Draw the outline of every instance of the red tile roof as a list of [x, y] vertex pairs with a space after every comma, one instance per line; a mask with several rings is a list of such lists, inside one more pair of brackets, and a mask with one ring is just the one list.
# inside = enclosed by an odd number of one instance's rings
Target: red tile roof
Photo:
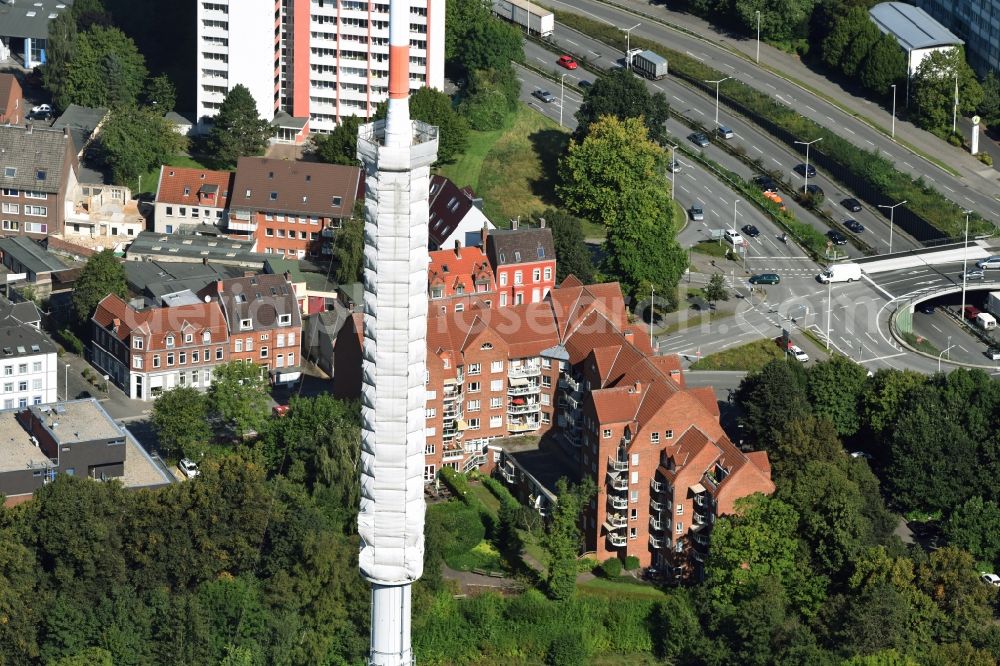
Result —
[[[217, 171], [162, 165], [157, 188], [156, 201], [165, 203], [194, 205], [224, 209], [233, 186], [234, 173], [229, 171]], [[206, 195], [215, 192], [215, 201], [206, 200]]]
[[485, 254], [480, 247], [461, 247], [456, 249], [440, 250], [429, 252], [430, 262], [428, 266], [428, 284], [433, 287], [444, 286], [444, 296], [454, 296], [460, 284], [465, 294], [473, 294], [476, 290], [475, 280], [488, 281], [488, 291], [495, 291], [494, 278]]
[[[224, 315], [217, 301], [170, 307], [159, 307], [136, 310], [115, 294], [107, 295], [99, 304], [92, 319], [128, 345], [129, 338], [135, 333], [145, 338], [144, 351], [166, 349], [165, 338], [169, 333], [178, 336], [183, 332], [195, 333], [195, 344], [201, 345], [201, 332], [210, 331], [212, 343], [228, 340], [228, 331]], [[184, 347], [183, 338], [175, 339], [175, 347]]]

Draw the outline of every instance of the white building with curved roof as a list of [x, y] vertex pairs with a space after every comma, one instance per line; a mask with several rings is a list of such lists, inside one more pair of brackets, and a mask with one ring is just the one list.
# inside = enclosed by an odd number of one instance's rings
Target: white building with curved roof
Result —
[[913, 5], [899, 2], [883, 2], [872, 7], [869, 11], [870, 18], [883, 33], [893, 36], [907, 55], [908, 75], [912, 78], [923, 59], [935, 51], [948, 51], [964, 44], [964, 42], [922, 9]]

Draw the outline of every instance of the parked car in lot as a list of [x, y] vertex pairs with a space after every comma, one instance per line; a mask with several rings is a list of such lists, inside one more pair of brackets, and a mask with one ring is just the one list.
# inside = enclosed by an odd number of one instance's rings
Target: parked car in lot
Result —
[[820, 186], [813, 184], [808, 184], [805, 189], [807, 193], [815, 197], [824, 197], [825, 195], [824, 191]]
[[567, 69], [572, 70], [577, 69], [578, 65], [576, 61], [572, 57], [568, 55], [561, 55], [557, 61], [557, 64]]
[[688, 138], [690, 140], [695, 144], [700, 147], [706, 147], [710, 145], [710, 141], [704, 133], [696, 132], [689, 135]]
[[[967, 281], [981, 281], [985, 279], [985, 272], [981, 269], [970, 269], [964, 273], [964, 279]], [[959, 277], [963, 277], [961, 273]]]
[[531, 94], [535, 97], [545, 103], [550, 103], [556, 100], [555, 98], [549, 91], [541, 89], [537, 89]]
[[700, 205], [696, 204], [691, 206], [688, 210], [689, 217], [693, 221], [704, 221], [704, 213], [703, 209]]
[[182, 458], [178, 463], [178, 468], [186, 478], [191, 479], [200, 475], [200, 471], [195, 463], [191, 460], [187, 458]]
[[732, 129], [724, 125], [719, 125], [716, 132], [719, 137], [726, 140], [732, 139], [735, 135]]
[[759, 284], [776, 285], [780, 283], [780, 275], [773, 273], [765, 273], [751, 276], [749, 279], [750, 284], [758, 285]]
[[1000, 256], [992, 256], [985, 258], [978, 261], [976, 263], [977, 268], [984, 269], [995, 269], [1000, 268]]
[[803, 363], [810, 361], [807, 353], [796, 345], [789, 345], [788, 352], [793, 355], [795, 359]]
[[724, 233], [725, 240], [735, 247], [735, 246], [739, 246], [744, 245], [746, 241], [740, 234], [740, 233], [730, 229], [726, 229]]
[[812, 165], [808, 165], [801, 163], [794, 167], [794, 170], [801, 175], [808, 176], [806, 177], [812, 178], [816, 177], [817, 173], [815, 167]]
[[826, 235], [831, 242], [835, 245], [846, 245], [848, 241], [846, 237], [838, 231], [834, 230], [829, 230]]
[[742, 227], [742, 232], [747, 236], [752, 238], [756, 238], [761, 234], [756, 226], [751, 224], [747, 224]]
[[860, 233], [864, 231], [865, 227], [860, 223], [853, 219], [849, 219], [844, 221], [844, 226], [851, 231], [855, 233]]
[[753, 182], [764, 192], [776, 192], [778, 189], [776, 182], [770, 177], [765, 175], [762, 175], [754, 177]]
[[43, 113], [48, 112], [52, 112], [52, 107], [48, 104], [43, 104], [32, 107], [31, 112], [33, 114]]
[[853, 212], [859, 212], [862, 210], [862, 206], [858, 200], [854, 198], [847, 198], [841, 202], [844, 207]]
[[985, 355], [991, 360], [1000, 360], [1000, 347], [996, 346], [991, 346], [986, 349]]

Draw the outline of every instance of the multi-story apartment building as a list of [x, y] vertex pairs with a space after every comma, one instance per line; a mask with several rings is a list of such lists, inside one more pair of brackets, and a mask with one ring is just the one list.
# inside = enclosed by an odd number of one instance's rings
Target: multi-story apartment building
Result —
[[76, 188], [78, 164], [69, 132], [33, 127], [30, 123], [24, 126], [0, 125], [0, 236], [25, 235], [36, 238], [63, 233], [67, 194]]
[[362, 180], [361, 171], [358, 167], [242, 156], [238, 162], [233, 189], [229, 198], [230, 210], [226, 227], [230, 237], [255, 240], [255, 252], [294, 259], [330, 253], [330, 242], [336, 229], [351, 217]]
[[92, 319], [91, 361], [132, 399], [152, 400], [165, 390], [180, 386], [189, 386], [204, 390], [211, 384], [213, 367], [229, 360], [229, 338], [226, 320], [217, 298], [206, 302], [189, 291], [163, 300], [177, 305], [136, 309], [116, 295], [110, 294], [100, 302]]
[[517, 227], [516, 222], [513, 229], [484, 232], [486, 253], [494, 272], [497, 285], [499, 307], [541, 302], [555, 285], [556, 273], [556, 258], [551, 230], [544, 227], [539, 228]]
[[431, 312], [439, 314], [468, 310], [477, 302], [487, 308], [496, 307], [497, 297], [494, 276], [485, 254], [480, 247], [462, 247], [457, 241], [454, 250], [441, 250], [429, 252], [430, 262], [428, 268], [428, 286]]
[[[270, 120], [281, 110], [291, 116], [308, 121], [304, 131], [330, 132], [344, 115], [371, 116], [376, 105], [388, 97], [388, 2], [380, 0], [238, 0], [199, 0], [197, 11], [198, 84], [197, 111], [199, 122], [216, 114], [228, 90], [240, 83], [249, 89], [262, 116]], [[410, 89], [428, 86], [442, 90], [444, 81], [445, 0], [410, 0]]]
[[1000, 71], [1000, 0], [917, 0], [916, 5], [946, 26], [964, 41], [969, 62], [982, 77], [991, 69], [995, 72]]
[[8, 308], [0, 319], [0, 405], [4, 409], [25, 408], [26, 406], [54, 402], [57, 398], [57, 362], [56, 347], [49, 338], [29, 323], [16, 319], [13, 308]]
[[10, 73], [0, 73], [0, 124], [19, 125], [26, 116], [31, 107], [26, 108], [26, 103], [23, 97], [22, 89], [16, 77]]
[[302, 323], [295, 290], [284, 274], [260, 274], [253, 276], [221, 280], [209, 286], [201, 293], [216, 299], [222, 308], [229, 333], [229, 360], [255, 364], [267, 370], [274, 381], [292, 381], [298, 378], [299, 370]]
[[183, 225], [196, 228], [204, 224], [225, 227], [224, 217], [235, 176], [231, 171], [215, 171], [163, 165], [159, 177], [154, 207], [154, 232], [172, 234]]

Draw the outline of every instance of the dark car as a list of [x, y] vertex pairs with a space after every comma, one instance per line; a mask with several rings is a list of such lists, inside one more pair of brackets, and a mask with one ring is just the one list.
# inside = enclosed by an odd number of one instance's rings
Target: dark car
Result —
[[817, 173], [815, 168], [813, 165], [799, 164], [794, 167], [795, 171], [801, 175], [808, 176], [806, 177], [812, 178], [816, 177]]
[[969, 320], [975, 320], [976, 318], [981, 312], [976, 306], [972, 305], [967, 305], [965, 308], [963, 313], [965, 318]]
[[704, 213], [703, 208], [699, 205], [695, 204], [688, 209], [688, 213], [692, 221], [704, 221]]
[[1000, 347], [994, 346], [990, 346], [985, 353], [988, 358], [995, 361], [1000, 359]]
[[859, 212], [862, 210], [862, 206], [858, 200], [854, 198], [847, 198], [841, 202], [844, 207], [853, 212]]
[[742, 227], [742, 231], [744, 235], [754, 238], [758, 237], [761, 234], [756, 226], [751, 224], [747, 224]]
[[918, 305], [917, 307], [918, 311], [924, 314], [931, 315], [935, 313], [936, 307], [932, 303], [926, 302]]
[[806, 187], [806, 192], [811, 195], [815, 197], [822, 197], [826, 195], [820, 186], [813, 184], [808, 184]]
[[846, 237], [838, 231], [834, 230], [829, 230], [826, 234], [830, 241], [835, 245], [846, 245], [848, 241]]
[[774, 192], [778, 190], [777, 185], [771, 177], [764, 175], [754, 177], [753, 182], [765, 192]]
[[844, 226], [851, 231], [855, 233], [860, 233], [864, 231], [865, 227], [860, 223], [853, 219], [849, 219], [844, 222]]
[[541, 89], [537, 89], [531, 94], [535, 97], [545, 103], [550, 103], [555, 101], [555, 98], [549, 91]]
[[763, 274], [752, 275], [749, 279], [750, 284], [759, 284], [776, 285], [780, 283], [780, 275], [773, 273], [767, 273]]
[[710, 141], [704, 133], [700, 132], [695, 132], [688, 136], [689, 140], [690, 140], [695, 144], [700, 147], [706, 147], [710, 145]]

